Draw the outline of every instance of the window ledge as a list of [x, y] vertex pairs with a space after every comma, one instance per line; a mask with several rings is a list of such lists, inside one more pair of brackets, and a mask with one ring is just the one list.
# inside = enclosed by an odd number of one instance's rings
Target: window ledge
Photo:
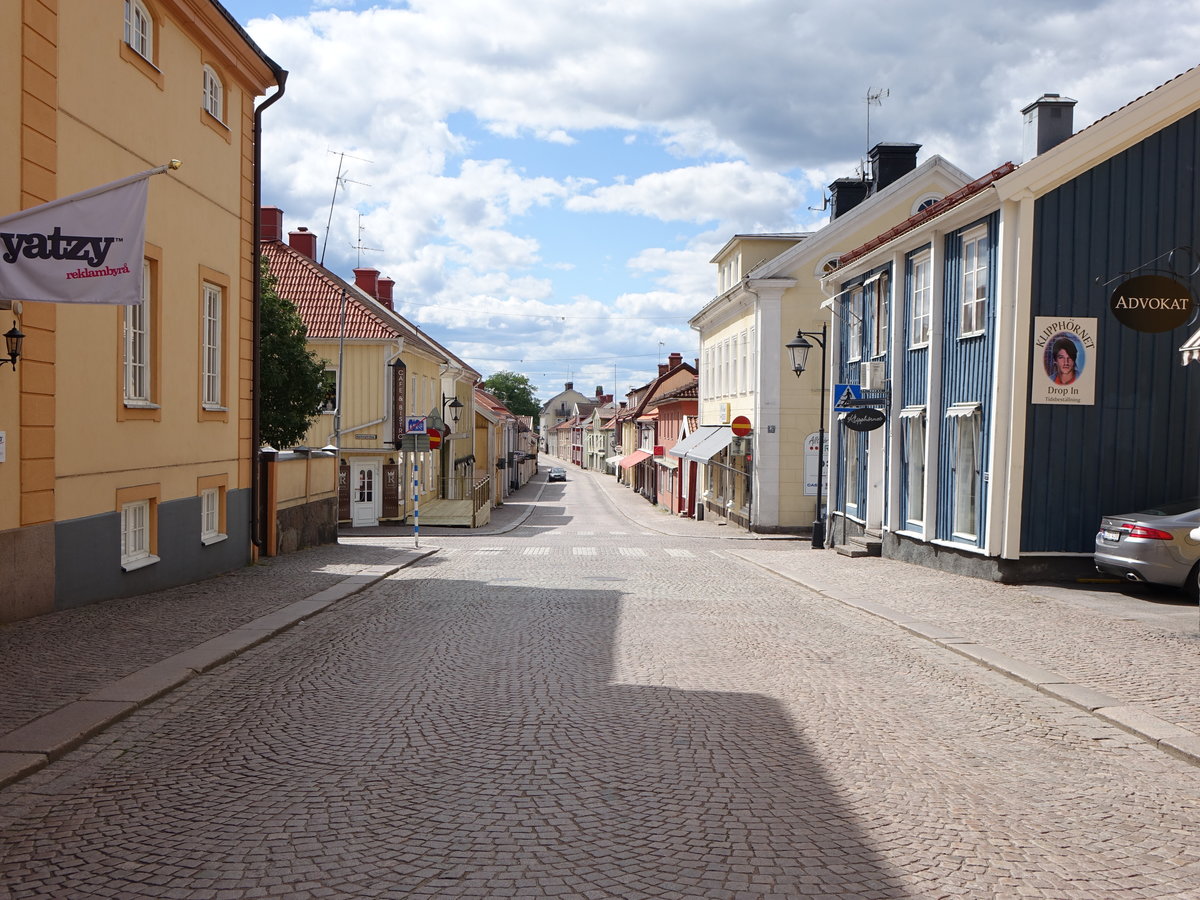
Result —
[[133, 560], [122, 562], [121, 567], [124, 572], [130, 572], [150, 566], [159, 562], [160, 558], [154, 555], [148, 555], [148, 556]]
[[979, 330], [966, 333], [962, 333], [958, 336], [960, 340], [970, 339], [984, 336], [986, 333], [986, 329], [984, 330]]
[[148, 401], [132, 400], [126, 399], [124, 402], [124, 406], [129, 409], [138, 409], [157, 410], [161, 409], [161, 405]]
[[229, 412], [228, 407], [212, 404], [203, 404], [202, 409], [206, 412], [210, 412], [225, 413]]
[[223, 533], [215, 534], [201, 537], [201, 542], [204, 546], [208, 546], [228, 540], [228, 535]]

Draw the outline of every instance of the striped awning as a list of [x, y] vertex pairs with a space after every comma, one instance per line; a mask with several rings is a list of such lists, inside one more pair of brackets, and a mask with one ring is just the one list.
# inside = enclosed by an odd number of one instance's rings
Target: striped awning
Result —
[[1196, 331], [1187, 340], [1179, 349], [1182, 355], [1182, 364], [1186, 365], [1194, 361], [1200, 360], [1200, 331]]

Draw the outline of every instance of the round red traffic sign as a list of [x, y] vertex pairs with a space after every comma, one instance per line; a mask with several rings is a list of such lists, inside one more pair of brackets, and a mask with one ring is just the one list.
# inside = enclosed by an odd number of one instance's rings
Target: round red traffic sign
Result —
[[429, 446], [431, 450], [440, 448], [442, 437], [440, 432], [435, 429], [428, 429], [427, 434], [429, 441]]
[[738, 437], [743, 437], [751, 433], [751, 423], [748, 417], [744, 416], [739, 416], [734, 418], [731, 424], [731, 428], [734, 435]]

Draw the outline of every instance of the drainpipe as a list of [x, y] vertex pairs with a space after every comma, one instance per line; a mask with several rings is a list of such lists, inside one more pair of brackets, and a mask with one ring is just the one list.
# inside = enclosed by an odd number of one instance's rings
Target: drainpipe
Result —
[[257, 457], [261, 443], [260, 379], [261, 367], [261, 315], [260, 302], [261, 280], [260, 274], [261, 258], [261, 120], [263, 112], [284, 96], [288, 71], [276, 68], [274, 72], [279, 89], [256, 108], [254, 116], [254, 136], [253, 179], [254, 183], [252, 252], [253, 328], [252, 389], [252, 430], [251, 451], [253, 455], [251, 470], [251, 541], [260, 552], [265, 548], [265, 536], [263, 532], [264, 515], [261, 506], [263, 498], [261, 466]]

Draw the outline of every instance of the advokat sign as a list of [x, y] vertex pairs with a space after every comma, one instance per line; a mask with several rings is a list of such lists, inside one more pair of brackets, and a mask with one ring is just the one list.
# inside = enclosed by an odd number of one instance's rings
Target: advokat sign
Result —
[[1177, 279], [1164, 275], [1157, 274], [1136, 276], [1123, 281], [1112, 294], [1110, 300], [1110, 310], [1121, 324], [1138, 332], [1155, 333], [1169, 331], [1187, 323], [1191, 318], [1194, 311], [1194, 299], [1188, 286]]

